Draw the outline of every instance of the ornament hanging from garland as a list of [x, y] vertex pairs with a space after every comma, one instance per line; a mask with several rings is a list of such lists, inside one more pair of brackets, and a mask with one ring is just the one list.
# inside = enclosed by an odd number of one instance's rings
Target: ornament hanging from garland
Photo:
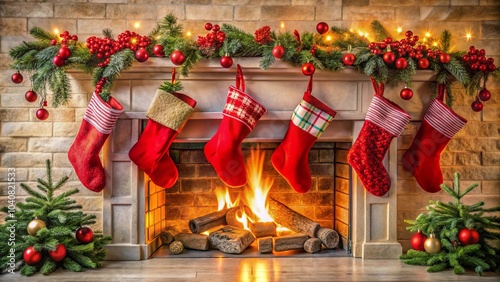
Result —
[[272, 50], [272, 54], [276, 59], [280, 59], [283, 58], [284, 54], [285, 54], [285, 50], [283, 46], [279, 45], [276, 45]]
[[320, 22], [316, 25], [316, 29], [318, 33], [323, 35], [324, 34], [328, 32], [329, 30], [329, 25], [325, 22]]
[[484, 106], [483, 107], [483, 103], [479, 100], [480, 99], [476, 97], [476, 98], [471, 105], [471, 109], [476, 112], [480, 112], [482, 111]]
[[25, 94], [25, 99], [29, 102], [35, 102], [37, 100], [38, 96], [36, 92], [31, 89], [32, 90], [28, 90]]
[[37, 232], [41, 229], [46, 227], [46, 223], [42, 220], [38, 219], [34, 219], [28, 223], [27, 230], [28, 234], [29, 234], [32, 236], [36, 236]]
[[26, 264], [31, 265], [35, 265], [41, 261], [42, 257], [42, 253], [40, 251], [34, 250], [36, 249], [32, 246], [30, 246], [26, 248], [23, 254], [23, 259]]
[[16, 83], [17, 84], [21, 83], [23, 82], [23, 78], [22, 74], [18, 71], [16, 73], [12, 74], [11, 78], [12, 82]]
[[155, 44], [157, 45], [154, 45], [152, 50], [153, 54], [157, 57], [163, 57], [165, 56], [164, 49], [163, 45], [159, 44]]
[[408, 88], [408, 87], [406, 84], [405, 86], [400, 92], [400, 97], [405, 100], [409, 100], [413, 97], [413, 93], [412, 89]]
[[176, 50], [172, 52], [170, 56], [171, 62], [175, 65], [182, 65], [185, 61], [185, 56], [183, 52], [179, 50]]
[[81, 227], [77, 229], [75, 233], [75, 237], [77, 240], [79, 242], [83, 244], [87, 244], [93, 241], [93, 232], [91, 228], [87, 227]]
[[149, 59], [149, 55], [148, 51], [144, 48], [139, 48], [135, 53], [135, 58], [140, 62], [144, 62], [148, 60]]
[[479, 92], [478, 97], [481, 101], [486, 101], [490, 100], [491, 96], [491, 93], [485, 88], [483, 89]]
[[221, 57], [220, 61], [220, 65], [225, 68], [230, 68], [233, 64], [233, 60], [227, 53], [225, 56]]
[[343, 55], [342, 60], [343, 64], [347, 66], [351, 66], [355, 63], [356, 57], [354, 54], [350, 53], [347, 53]]
[[307, 76], [312, 76], [315, 72], [316, 68], [315, 67], [312, 63], [308, 62], [302, 66], [302, 73]]

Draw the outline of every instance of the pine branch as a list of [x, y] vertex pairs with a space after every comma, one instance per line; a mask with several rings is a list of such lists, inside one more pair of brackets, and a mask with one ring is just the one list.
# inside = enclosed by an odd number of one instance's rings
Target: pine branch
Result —
[[384, 41], [387, 37], [392, 37], [385, 27], [379, 22], [379, 21], [375, 20], [371, 22], [371, 28], [373, 32], [375, 37], [375, 41], [380, 42]]
[[174, 83], [167, 81], [166, 81], [158, 88], [168, 93], [174, 93], [183, 90], [183, 87], [180, 81], [178, 80], [177, 79]]
[[443, 52], [448, 53], [451, 45], [452, 35], [449, 31], [450, 30], [444, 30], [441, 34], [440, 38], [439, 43], [440, 48]]
[[44, 275], [48, 275], [55, 271], [57, 267], [57, 264], [53, 261], [49, 259], [46, 259], [43, 265], [40, 270], [40, 272]]
[[32, 28], [29, 30], [30, 35], [39, 40], [44, 40], [49, 41], [53, 39], [57, 39], [58, 37], [59, 36], [46, 31], [43, 29], [39, 27], [36, 26]]

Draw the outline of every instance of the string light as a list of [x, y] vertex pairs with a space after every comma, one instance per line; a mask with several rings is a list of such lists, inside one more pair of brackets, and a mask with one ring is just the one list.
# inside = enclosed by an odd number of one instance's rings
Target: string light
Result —
[[325, 40], [327, 41], [331, 41], [332, 40], [332, 36], [331, 35], [327, 35]]
[[464, 37], [466, 38], [466, 41], [470, 41], [472, 38], [472, 34], [470, 30], [468, 30], [467, 29], [466, 34]]
[[401, 33], [403, 29], [401, 28], [403, 27], [398, 26], [397, 30], [398, 34]]
[[369, 35], [366, 31], [364, 34], [364, 37], [368, 38], [369, 36]]
[[191, 37], [192, 33], [189, 31], [187, 31], [186, 34], [187, 37]]
[[434, 46], [438, 46], [438, 43], [437, 42], [433, 42], [432, 46], [433, 45]]
[[140, 22], [135, 22], [134, 25], [135, 28], [139, 28], [140, 26]]
[[431, 38], [431, 33], [427, 31], [425, 34], [425, 37], [429, 38], [430, 36]]
[[285, 23], [283, 22], [280, 23], [280, 28], [283, 29], [285, 28]]
[[60, 32], [58, 28], [54, 28], [53, 31], [55, 34], [59, 35], [60, 33]]

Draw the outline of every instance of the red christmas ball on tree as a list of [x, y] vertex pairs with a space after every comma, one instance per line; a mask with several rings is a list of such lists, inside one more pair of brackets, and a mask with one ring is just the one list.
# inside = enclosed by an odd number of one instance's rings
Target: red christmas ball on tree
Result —
[[21, 73], [18, 70], [16, 73], [12, 74], [11, 78], [12, 82], [16, 83], [17, 84], [21, 83], [23, 81], [23, 77]]
[[23, 259], [26, 264], [30, 265], [34, 265], [41, 261], [42, 257], [42, 253], [40, 251], [36, 251], [33, 246], [29, 246], [31, 247], [26, 248], [23, 254]]
[[470, 244], [471, 242], [471, 244], [475, 244], [479, 243], [480, 239], [480, 235], [478, 231], [474, 229], [472, 229], [470, 230], [471, 234]]
[[422, 58], [418, 60], [418, 67], [421, 69], [427, 69], [430, 65], [430, 63], [428, 59], [426, 58]]
[[320, 34], [326, 34], [324, 33], [328, 32], [329, 28], [328, 24], [325, 22], [319, 22], [316, 27], [317, 32]]
[[405, 100], [410, 100], [413, 96], [413, 92], [410, 88], [406, 87], [402, 89], [400, 93], [400, 97]]
[[423, 251], [421, 252], [425, 251], [425, 249], [424, 244], [427, 238], [428, 237], [419, 230], [417, 233], [412, 236], [410, 240], [411, 244], [411, 246], [414, 250]]
[[34, 102], [36, 101], [38, 97], [36, 92], [32, 90], [30, 90], [25, 93], [25, 99], [29, 102]]
[[155, 56], [160, 57], [164, 57], [165, 53], [164, 55], [164, 49], [163, 45], [159, 44], [155, 44], [157, 45], [154, 45], [152, 51]]
[[149, 56], [149, 55], [146, 49], [144, 48], [139, 48], [135, 53], [135, 58], [140, 62], [144, 62], [148, 60]]
[[406, 68], [408, 63], [406, 59], [401, 57], [402, 58], [398, 58], [395, 62], [395, 65], [397, 69], [404, 69]]
[[71, 53], [70, 49], [66, 46], [62, 46], [58, 51], [58, 55], [63, 59], [66, 59], [70, 57]]
[[272, 53], [275, 58], [280, 59], [284, 56], [285, 50], [283, 46], [279, 45], [276, 46], [272, 49]]
[[56, 55], [53, 59], [53, 64], [58, 67], [60, 67], [64, 65], [65, 61], [63, 58], [58, 55]]
[[57, 244], [55, 250], [52, 250], [48, 251], [49, 256], [53, 261], [58, 262], [62, 260], [66, 257], [66, 253], [67, 251], [65, 246], [61, 244]]
[[307, 76], [310, 76], [314, 74], [315, 70], [315, 66], [311, 63], [307, 62], [302, 67], [302, 73]]
[[479, 234], [476, 230], [467, 228], [464, 228], [460, 230], [457, 236], [459, 241], [461, 245], [466, 246], [472, 244], [476, 244], [478, 243], [480, 238]]
[[85, 244], [89, 243], [93, 241], [93, 232], [91, 228], [87, 227], [81, 227], [76, 230], [75, 236], [78, 242]]
[[354, 63], [356, 59], [356, 57], [355, 55], [351, 53], [348, 53], [343, 55], [342, 60], [344, 64], [344, 65], [348, 66], [352, 66]]
[[173, 64], [178, 65], [182, 65], [185, 61], [185, 56], [182, 51], [178, 50], [176, 50], [171, 53], [170, 58]]
[[225, 68], [230, 68], [233, 64], [233, 59], [228, 55], [224, 55], [226, 56], [221, 57], [220, 62], [221, 66]]
[[46, 109], [42, 107], [43, 108], [39, 108], [36, 112], [36, 117], [40, 120], [45, 120], [49, 117], [49, 113]]
[[488, 101], [491, 97], [491, 93], [485, 88], [486, 89], [482, 89], [479, 93], [478, 96], [481, 101]]
[[447, 53], [441, 53], [439, 57], [440, 62], [443, 63], [449, 63], [450, 61], [450, 55]]
[[482, 111], [483, 107], [483, 105], [481, 101], [480, 102], [478, 98], [476, 98], [476, 99], [471, 105], [472, 110], [476, 112], [478, 112]]
[[383, 54], [383, 59], [386, 64], [391, 64], [396, 60], [396, 56], [395, 55], [392, 51], [388, 51]]

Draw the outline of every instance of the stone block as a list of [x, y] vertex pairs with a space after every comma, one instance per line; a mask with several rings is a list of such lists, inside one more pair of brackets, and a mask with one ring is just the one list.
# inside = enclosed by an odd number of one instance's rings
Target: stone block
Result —
[[349, 177], [350, 166], [347, 164], [342, 164], [339, 163], [335, 164], [335, 176], [337, 176], [348, 179]]
[[367, 7], [365, 6], [359, 7], [361, 6], [343, 6], [343, 20], [358, 21], [363, 21], [367, 19], [373, 20], [386, 21], [391, 21], [395, 20], [395, 12], [393, 7], [371, 6]]
[[473, 180], [477, 181], [486, 180], [499, 180], [500, 178], [499, 170], [497, 166], [453, 166], [449, 167], [442, 167], [443, 177], [445, 180], [449, 179], [449, 180], [453, 179], [453, 175], [455, 172], [459, 172], [462, 180]]
[[[5, 182], [14, 183], [16, 184], [16, 188], [17, 190], [18, 185], [22, 180], [23, 182], [28, 180], [28, 169], [24, 168], [7, 167], [3, 167], [1, 168], [0, 169], [0, 182]], [[6, 192], [8, 191], [4, 191], [1, 195], [7, 195]]]
[[[42, 18], [37, 17], [33, 18], [28, 18], [28, 30], [34, 27], [39, 27], [47, 31], [52, 32], [57, 28], [60, 32], [67, 31], [71, 34], [77, 34], [77, 20], [73, 19], [63, 18], [65, 19], [57, 18]], [[78, 39], [82, 42], [82, 37]], [[32, 38], [29, 40], [31, 41], [34, 39]]]
[[16, 152], [27, 151], [27, 138], [16, 138], [4, 137], [0, 137], [0, 151], [1, 153], [6, 152]]
[[57, 122], [53, 124], [53, 136], [56, 137], [72, 137], [76, 136], [81, 125], [81, 122]]
[[451, 0], [451, 3], [449, 3], [453, 6], [472, 5], [477, 5], [479, 4], [479, 0]]
[[335, 162], [340, 163], [348, 164], [347, 159], [348, 150], [344, 150], [338, 149], [336, 150], [335, 151]]
[[184, 164], [204, 164], [208, 163], [204, 154], [203, 150], [182, 150], [180, 154], [180, 162]]
[[489, 105], [486, 107], [484, 107], [483, 112], [483, 120], [486, 121], [500, 121], [500, 106], [496, 105]]
[[171, 207], [174, 206], [194, 206], [194, 195], [188, 194], [167, 194], [166, 199], [166, 205]]
[[0, 17], [12, 17], [17, 18], [15, 17], [28, 18], [35, 18], [52, 17], [54, 16], [53, 9], [53, 3], [28, 3], [12, 2], [8, 3], [2, 2], [0, 5]]
[[64, 152], [60, 153], [54, 153], [53, 155], [53, 159], [52, 163], [54, 167], [71, 167], [71, 163], [69, 161], [67, 152]]
[[205, 192], [210, 190], [211, 186], [211, 180], [209, 179], [181, 179], [181, 191], [184, 192], [194, 192], [192, 193], [201, 192]]
[[481, 184], [481, 193], [484, 195], [498, 195], [499, 191], [500, 184], [500, 180], [493, 180], [491, 181], [482, 181]]
[[318, 193], [310, 192], [301, 195], [301, 204], [305, 206], [333, 206], [334, 202], [333, 194], [331, 193]]
[[[134, 3], [133, 1], [123, 0], [88, 0], [89, 3], [98, 3], [115, 4], [121, 4], [121, 3], [125, 4], [129, 2]], [[87, 2], [87, 0], [78, 0], [81, 2]], [[150, 3], [155, 1], [146, 1], [148, 2], [143, 2], [146, 3]]]
[[315, 206], [314, 209], [314, 218], [321, 220], [331, 220], [333, 219], [335, 214], [334, 211], [333, 205], [331, 206]]
[[[186, 17], [184, 7], [183, 5], [160, 5], [163, 4], [169, 4], [167, 3], [158, 3], [160, 4], [156, 6], [157, 12], [157, 19], [159, 20], [163, 18], [165, 16], [171, 13], [175, 15], [178, 19], [179, 20], [184, 20]], [[151, 0], [147, 2], [151, 3]]]
[[16, 109], [12, 108], [1, 108], [0, 111], [0, 120], [5, 121], [29, 121], [29, 112], [27, 109], [19, 108]]
[[194, 205], [200, 207], [216, 207], [218, 203], [217, 200], [216, 195], [215, 197], [214, 193], [201, 193], [199, 194], [195, 194], [194, 199]]
[[234, 9], [234, 16], [235, 20], [253, 21], [257, 21], [260, 19], [261, 15], [261, 11], [260, 6], [235, 6]]
[[199, 164], [195, 167], [197, 167], [197, 176], [202, 177], [217, 177], [217, 172], [216, 174], [215, 170], [211, 164]]
[[335, 180], [335, 190], [343, 193], [348, 194], [349, 193], [349, 189], [350, 183], [349, 179], [347, 179], [336, 177]]
[[123, 27], [126, 26], [127, 22], [125, 19], [78, 19], [77, 22], [78, 30], [78, 34], [98, 35], [102, 33], [102, 28], [105, 27], [111, 29], [115, 31], [119, 31], [123, 30]]
[[[398, 21], [411, 21], [418, 22], [420, 19], [419, 13], [416, 13], [415, 10], [419, 8], [417, 7], [399, 6], [395, 6], [395, 20]], [[403, 2], [407, 2], [409, 1], [405, 1]]]
[[233, 6], [212, 5], [208, 6], [200, 5], [189, 5], [189, 4], [185, 6], [186, 16], [186, 20], [201, 20], [224, 21], [233, 21]]
[[483, 152], [481, 153], [482, 157], [482, 165], [485, 166], [500, 166], [500, 152]]
[[329, 149], [322, 149], [324, 150], [319, 150], [319, 162], [332, 163], [334, 160], [334, 151], [333, 149], [327, 150]]
[[309, 152], [308, 157], [308, 162], [309, 164], [313, 163], [317, 163], [319, 160], [319, 154], [318, 150], [314, 149], [313, 149]]
[[274, 20], [279, 19], [283, 21], [309, 21], [315, 19], [315, 6], [261, 6], [261, 20]]
[[467, 5], [468, 6], [420, 6], [420, 20], [423, 21], [449, 21], [447, 22], [458, 21], [464, 22], [469, 21], [479, 21], [494, 20], [498, 19], [499, 15], [499, 9], [484, 9], [484, 7]]
[[82, 210], [86, 212], [93, 211], [97, 212], [101, 212], [102, 208], [102, 196], [86, 196], [82, 197], [75, 197], [76, 203], [82, 206]]
[[[3, 110], [5, 110], [5, 108], [17, 108], [24, 107], [28, 108], [29, 107], [33, 107], [31, 103], [30, 103], [24, 98], [24, 94], [28, 89], [29, 88], [23, 89], [25, 88], [21, 89], [20, 88], [16, 89], [12, 89], [12, 92], [16, 92], [15, 94], [9, 93], [7, 93], [1, 94], [0, 99]], [[14, 72], [9, 70], [8, 74], [9, 73], [11, 74]]]
[[67, 137], [51, 137], [49, 138], [30, 138], [28, 142], [28, 150], [31, 152], [67, 152], [72, 144], [75, 138]]
[[344, 6], [366, 6], [370, 5], [370, 0], [342, 0], [343, 7]]
[[277, 193], [271, 192], [268, 196], [288, 206], [293, 206], [300, 205], [301, 197], [299, 193], [289, 191], [293, 193]]
[[131, 20], [154, 19], [156, 19], [156, 15], [157, 13], [155, 5], [143, 4], [139, 5], [129, 4], [120, 4], [116, 5], [110, 4], [106, 6], [106, 18], [115, 18]]
[[344, 193], [339, 192], [335, 192], [335, 205], [348, 209], [349, 207], [349, 195]]
[[[56, 121], [57, 122], [61, 121], [62, 122], [70, 122], [75, 120], [75, 113], [74, 109], [68, 108], [46, 108], [49, 112], [49, 116], [44, 122]], [[31, 108], [30, 111], [30, 120], [33, 121], [39, 121], [36, 116], [36, 111], [39, 109], [35, 108]]]
[[57, 2], [54, 6], [54, 14], [56, 18], [106, 18], [106, 4], [90, 3], [64, 3], [58, 4]]
[[176, 220], [181, 219], [181, 212], [179, 207], [168, 207], [167, 205], [166, 210], [166, 219], [169, 220]]
[[215, 211], [215, 208], [209, 207], [196, 207], [189, 206], [185, 207], [181, 207], [181, 219], [190, 220], [199, 217], [200, 215], [204, 215], [209, 214]]
[[[348, 223], [349, 221], [349, 209], [337, 206], [335, 206], [334, 210], [335, 212], [329, 215], [331, 216], [330, 219], [334, 218], [336, 220], [343, 221], [341, 222]], [[326, 226], [321, 225], [324, 227]]]
[[311, 176], [333, 176], [334, 174], [334, 168], [333, 164], [321, 164], [317, 163], [319, 164], [311, 164], [309, 165], [311, 174]]
[[[62, 168], [53, 166], [52, 169], [52, 175], [53, 181], [56, 181], [66, 176], [69, 178], [69, 181], [78, 181], [78, 178], [76, 176], [72, 167], [67, 168], [69, 167]], [[35, 181], [39, 178], [42, 179], [46, 179], [46, 168], [44, 167], [42, 168], [29, 168], [29, 180], [31, 181]]]
[[333, 192], [333, 190], [335, 186], [333, 179], [334, 178], [328, 177], [319, 177], [318, 180], [318, 191], [321, 192]]
[[8, 137], [33, 137], [52, 136], [52, 123], [36, 122], [2, 122], [1, 132], [0, 135]]
[[45, 159], [52, 159], [52, 153], [39, 153], [17, 152], [15, 153], [5, 153], [1, 155], [1, 167], [14, 167], [16, 168], [21, 167], [45, 167]]

